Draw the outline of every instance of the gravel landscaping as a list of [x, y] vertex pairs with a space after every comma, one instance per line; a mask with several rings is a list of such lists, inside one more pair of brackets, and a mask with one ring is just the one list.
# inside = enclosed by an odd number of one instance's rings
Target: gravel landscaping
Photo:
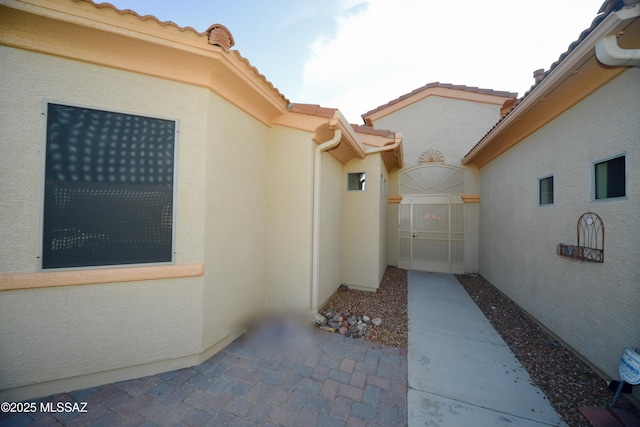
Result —
[[386, 271], [380, 286], [376, 292], [353, 290], [355, 289], [339, 290], [323, 305], [320, 311], [325, 312], [328, 308], [337, 313], [350, 313], [358, 317], [366, 316], [372, 319], [377, 318], [383, 319], [380, 326], [370, 325], [366, 335], [363, 339], [385, 345], [401, 348], [407, 348], [408, 336], [407, 293], [407, 271], [402, 269], [390, 267]]
[[[579, 407], [605, 407], [612, 403], [615, 393], [608, 390], [606, 382], [570, 350], [564, 347], [544, 330], [512, 301], [500, 292], [480, 275], [456, 275], [458, 280], [492, 324], [530, 375], [533, 381], [545, 394], [555, 409], [569, 426], [586, 427], [592, 426], [579, 411]], [[638, 409], [623, 396], [617, 406], [638, 414]]]
[[[464, 288], [495, 328], [530, 375], [533, 381], [545, 394], [558, 413], [570, 427], [589, 427], [590, 423], [579, 412], [580, 406], [605, 407], [612, 402], [615, 393], [607, 389], [607, 383], [570, 350], [564, 347], [543, 329], [514, 303], [500, 292], [479, 274], [455, 275]], [[336, 313], [342, 312], [358, 316], [378, 317], [382, 319], [381, 326], [371, 326], [362, 339], [386, 345], [403, 348], [407, 347], [408, 322], [407, 311], [407, 277], [406, 270], [390, 267], [386, 272], [380, 287], [375, 293], [348, 289], [336, 292], [320, 310], [332, 309]], [[618, 405], [640, 417], [639, 411], [623, 394]]]

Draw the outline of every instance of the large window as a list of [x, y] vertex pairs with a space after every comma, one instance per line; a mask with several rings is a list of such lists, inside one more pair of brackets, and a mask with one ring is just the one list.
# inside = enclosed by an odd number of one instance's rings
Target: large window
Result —
[[554, 183], [553, 176], [543, 178], [539, 180], [539, 205], [546, 205], [553, 204], [554, 200]]
[[626, 196], [626, 173], [625, 156], [620, 156], [594, 164], [594, 173], [595, 181], [594, 185], [595, 191], [595, 199], [604, 199], [622, 197]]
[[131, 264], [173, 262], [174, 165], [177, 127], [175, 121], [72, 106], [48, 103], [46, 107], [46, 131], [44, 199], [41, 264], [43, 269]]

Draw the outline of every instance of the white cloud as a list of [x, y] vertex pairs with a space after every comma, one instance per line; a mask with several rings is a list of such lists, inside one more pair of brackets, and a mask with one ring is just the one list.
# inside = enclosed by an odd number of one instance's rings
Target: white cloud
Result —
[[533, 83], [532, 71], [539, 68], [548, 68], [591, 23], [603, 0], [541, 0], [525, 7], [519, 2], [463, 0], [452, 2], [417, 0], [344, 0], [335, 13], [336, 30], [334, 35], [315, 38], [304, 66], [303, 84], [295, 102], [312, 102], [340, 109], [351, 122], [361, 122], [359, 115], [427, 83], [436, 81], [524, 93]]

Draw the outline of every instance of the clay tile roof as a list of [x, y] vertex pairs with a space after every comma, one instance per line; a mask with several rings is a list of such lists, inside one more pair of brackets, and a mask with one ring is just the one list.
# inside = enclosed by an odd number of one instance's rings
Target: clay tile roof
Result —
[[[483, 137], [472, 148], [465, 157], [472, 151], [481, 144], [494, 129], [521, 104], [523, 100], [529, 96], [534, 89], [540, 85], [543, 80], [559, 66], [561, 62], [578, 47], [608, 15], [626, 6], [632, 5], [640, 2], [640, 0], [605, 0], [598, 12], [598, 14], [593, 20], [589, 28], [585, 29], [579, 36], [578, 39], [571, 43], [566, 51], [559, 56], [558, 60], [551, 64], [550, 68], [537, 78], [535, 84], [531, 86], [529, 90], [516, 102], [513, 105]], [[540, 70], [536, 70], [538, 73]]]
[[[231, 32], [224, 26], [220, 24], [211, 25], [205, 32], [199, 32], [190, 26], [182, 27], [171, 21], [160, 21], [157, 17], [150, 15], [141, 16], [136, 12], [130, 9], [126, 9], [122, 10], [109, 3], [96, 3], [92, 0], [72, 0], [75, 1], [83, 1], [88, 3], [99, 9], [108, 8], [123, 16], [128, 15], [133, 15], [142, 21], [146, 21], [150, 20], [155, 21], [158, 25], [172, 27], [182, 32], [189, 31], [201, 37], [207, 37], [207, 43], [221, 47], [225, 52], [230, 53], [230, 48], [234, 46], [235, 42]], [[255, 74], [258, 78], [262, 80], [271, 88], [286, 102], [290, 102], [264, 75], [259, 72], [257, 68], [250, 64], [249, 60], [245, 58], [237, 51], [233, 51]]]
[[322, 107], [317, 104], [309, 104], [295, 103], [289, 105], [289, 111], [295, 113], [306, 114], [321, 117], [332, 118], [337, 110], [333, 108], [328, 108]]
[[208, 28], [206, 32], [208, 35], [208, 43], [214, 45], [218, 46], [223, 48], [227, 53], [231, 47], [234, 46], [235, 42], [231, 33], [227, 28], [220, 24], [214, 24]]
[[485, 89], [476, 87], [472, 87], [464, 85], [455, 85], [448, 83], [432, 82], [416, 89], [372, 110], [369, 111], [362, 115], [364, 117], [384, 109], [426, 90], [433, 88], [441, 88], [471, 92], [482, 94], [514, 98], [517, 97], [517, 93], [505, 91], [498, 91], [490, 89]]
[[548, 70], [536, 70], [536, 72], [544, 71], [543, 73], [530, 88], [520, 99], [521, 100], [528, 96], [529, 93], [536, 87], [579, 45], [583, 42], [589, 34], [611, 13], [623, 7], [627, 4], [629, 5], [640, 2], [640, 0], [606, 0], [602, 5], [598, 12], [598, 14], [593, 20], [589, 28], [585, 29], [574, 42], [569, 45], [567, 51], [561, 54], [557, 61], [552, 64]]
[[288, 104], [290, 102], [289, 99], [276, 88], [271, 81], [269, 81], [265, 75], [259, 72], [257, 68], [251, 64], [249, 60], [241, 55], [239, 51], [235, 50], [231, 52], [234, 53], [241, 60], [262, 80], [271, 88]]
[[183, 32], [186, 31], [190, 31], [201, 36], [205, 34], [200, 32], [190, 26], [182, 27], [171, 21], [161, 21], [156, 17], [152, 15], [145, 15], [143, 16], [134, 11], [130, 9], [126, 9], [122, 10], [111, 4], [106, 2], [102, 3], [96, 3], [91, 0], [73, 0], [76, 1], [84, 1], [91, 4], [99, 9], [109, 8], [121, 15], [132, 15], [136, 17], [142, 21], [152, 20], [156, 22], [161, 26], [170, 26], [175, 28]]

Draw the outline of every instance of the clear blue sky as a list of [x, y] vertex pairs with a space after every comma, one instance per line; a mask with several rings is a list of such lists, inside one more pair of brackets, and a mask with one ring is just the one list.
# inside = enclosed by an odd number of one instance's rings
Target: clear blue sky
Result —
[[493, 0], [459, 0], [455, 2], [431, 0], [112, 0], [111, 4], [121, 9], [131, 9], [142, 15], [150, 14], [160, 19], [204, 31], [214, 22], [225, 26], [232, 32], [238, 50], [292, 102], [311, 103], [339, 109], [352, 123], [362, 123], [360, 115], [427, 83], [435, 81], [523, 93], [533, 84], [533, 70], [541, 68], [547, 69], [592, 22], [604, 0], [539, 0], [532, 2]]

